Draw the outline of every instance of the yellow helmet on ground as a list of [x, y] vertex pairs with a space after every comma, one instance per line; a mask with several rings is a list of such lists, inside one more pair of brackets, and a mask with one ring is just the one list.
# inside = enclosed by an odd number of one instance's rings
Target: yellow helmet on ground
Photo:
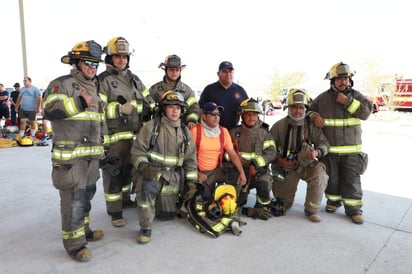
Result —
[[229, 215], [233, 214], [236, 210], [237, 206], [237, 202], [236, 201], [237, 197], [236, 190], [234, 186], [229, 184], [222, 184], [216, 187], [214, 194], [214, 200], [218, 202], [220, 207], [221, 207], [223, 215]]
[[18, 145], [25, 146], [33, 146], [34, 143], [33, 142], [32, 138], [28, 137], [29, 136], [24, 136], [24, 137], [20, 139], [18, 143], [20, 144]]
[[344, 77], [348, 77], [350, 78], [354, 76], [356, 72], [353, 70], [352, 70], [350, 66], [342, 62], [338, 62], [340, 63], [335, 64], [326, 75], [324, 79], [327, 80], [332, 80], [333, 78]]
[[89, 41], [80, 42], [76, 44], [70, 52], [69, 51], [67, 55], [65, 55], [61, 58], [61, 62], [67, 64], [77, 64], [79, 60], [86, 60], [96, 62], [103, 62], [103, 60], [101, 60], [102, 51], [102, 47], [98, 43], [93, 40], [89, 40]]
[[291, 89], [289, 92], [287, 100], [287, 105], [290, 106], [295, 105], [299, 105], [308, 106], [310, 98], [307, 92], [303, 89]]
[[104, 47], [104, 52], [108, 55], [126, 55], [128, 56], [132, 54], [132, 51], [130, 51], [128, 41], [123, 37], [114, 37], [108, 41], [107, 46]]
[[240, 105], [240, 113], [249, 112], [255, 112], [260, 114], [262, 113], [262, 109], [261, 106], [258, 101], [253, 98], [250, 98], [243, 100]]

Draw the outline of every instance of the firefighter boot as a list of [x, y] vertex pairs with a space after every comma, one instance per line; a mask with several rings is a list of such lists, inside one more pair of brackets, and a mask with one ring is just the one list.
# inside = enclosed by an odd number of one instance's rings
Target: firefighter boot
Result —
[[91, 250], [85, 247], [83, 247], [77, 251], [70, 254], [71, 257], [75, 260], [81, 262], [87, 262], [92, 258], [92, 254]]
[[94, 230], [96, 231], [89, 230], [91, 231], [87, 232], [86, 236], [86, 240], [89, 242], [97, 241], [101, 239], [104, 235], [104, 234], [102, 230]]
[[364, 220], [363, 216], [362, 215], [358, 213], [359, 214], [357, 214], [350, 216], [351, 219], [353, 223], [357, 224], [361, 225], [359, 224], [363, 224]]
[[151, 229], [140, 229], [139, 231], [136, 239], [138, 243], [143, 244], [149, 243], [151, 239]]
[[115, 227], [121, 227], [125, 226], [126, 223], [123, 218], [119, 218], [115, 219], [112, 218], [112, 225]]
[[316, 213], [313, 213], [305, 209], [305, 214], [311, 222], [319, 222], [321, 221], [321, 217]]
[[328, 199], [327, 204], [325, 209], [327, 213], [335, 213], [338, 208], [342, 205], [340, 202], [332, 202], [329, 200]]

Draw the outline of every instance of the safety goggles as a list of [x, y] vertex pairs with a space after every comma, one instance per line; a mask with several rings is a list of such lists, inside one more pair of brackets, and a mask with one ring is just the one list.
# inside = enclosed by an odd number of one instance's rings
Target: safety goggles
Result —
[[99, 64], [98, 62], [94, 62], [85, 60], [84, 62], [83, 60], [84, 64], [88, 67], [93, 66], [96, 68], [98, 68]]

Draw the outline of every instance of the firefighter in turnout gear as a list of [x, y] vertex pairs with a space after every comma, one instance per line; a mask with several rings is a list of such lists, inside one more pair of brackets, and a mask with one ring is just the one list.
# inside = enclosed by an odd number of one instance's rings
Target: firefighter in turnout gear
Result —
[[257, 100], [251, 98], [243, 101], [240, 105], [240, 112], [242, 120], [241, 124], [230, 130], [230, 134], [236, 149], [240, 156], [243, 168], [247, 177], [247, 183], [241, 190], [238, 199], [239, 208], [246, 204], [249, 193], [251, 189], [256, 189], [256, 202], [254, 208], [243, 207], [242, 212], [248, 216], [265, 220], [269, 219], [270, 213], [270, 209], [271, 199], [270, 194], [272, 186], [272, 178], [269, 165], [273, 162], [276, 154], [276, 146], [268, 129], [268, 125], [260, 121], [259, 116], [262, 112], [261, 106]]
[[105, 55], [106, 71], [99, 74], [100, 88], [101, 95], [104, 95], [106, 106], [105, 113], [109, 139], [106, 149], [106, 154], [101, 167], [102, 168], [103, 182], [107, 212], [111, 217], [111, 222], [114, 227], [121, 227], [125, 225], [125, 221], [121, 210], [125, 207], [131, 207], [135, 206], [135, 202], [131, 200], [130, 196], [132, 189], [132, 164], [130, 160], [130, 150], [138, 132], [144, 123], [150, 119], [155, 104], [148, 91], [138, 76], [132, 73], [129, 68], [131, 52], [129, 42], [124, 37], [114, 37], [108, 41], [107, 45], [104, 49]]
[[180, 200], [185, 194], [190, 185], [193, 186], [197, 181], [197, 171], [196, 148], [188, 129], [181, 121], [184, 110], [187, 106], [181, 93], [173, 91], [168, 91], [164, 93], [159, 106], [159, 112], [156, 117], [142, 127], [132, 147], [131, 154], [131, 160], [136, 171], [136, 197], [140, 228], [136, 239], [138, 243], [144, 244], [150, 242], [153, 222], [155, 217], [161, 220], [169, 220], [174, 218], [181, 205]]
[[63, 244], [66, 251], [72, 258], [78, 261], [89, 261], [92, 256], [91, 250], [85, 247], [89, 241], [95, 241], [103, 238], [103, 232], [99, 230], [91, 230], [89, 214], [91, 210], [91, 201], [96, 191], [96, 183], [100, 176], [99, 169], [99, 159], [103, 156], [104, 124], [104, 105], [98, 94], [98, 81], [96, 75], [98, 66], [101, 61], [102, 48], [99, 44], [93, 40], [77, 43], [69, 53], [61, 58], [62, 63], [73, 65], [69, 75], [62, 76], [50, 82], [46, 90], [44, 105], [45, 119], [50, 120], [53, 130], [52, 165], [52, 177], [53, 185], [59, 190]]
[[306, 195], [304, 206], [304, 211], [309, 220], [313, 222], [320, 222], [321, 218], [318, 214], [321, 205], [323, 194], [327, 184], [328, 177], [326, 171], [325, 165], [318, 161], [328, 154], [329, 143], [319, 127], [314, 126], [306, 112], [309, 101], [309, 96], [304, 90], [298, 89], [293, 89], [289, 91], [287, 100], [288, 104], [288, 115], [275, 123], [270, 130], [277, 147], [276, 159], [272, 165], [272, 171], [274, 175], [274, 180], [272, 189], [275, 197], [282, 201], [286, 210], [292, 207], [297, 189], [298, 184], [300, 180], [304, 180], [307, 184]]
[[367, 154], [362, 151], [361, 126], [361, 120], [367, 120], [373, 109], [372, 102], [358, 91], [352, 88], [353, 84], [352, 78], [355, 73], [347, 64], [340, 62], [333, 66], [327, 74], [325, 79], [330, 80], [330, 88], [313, 100], [310, 106], [311, 114], [312, 119], [317, 126], [322, 128], [324, 133], [330, 142], [330, 147], [329, 154], [323, 160], [326, 166], [329, 177], [328, 185], [325, 193], [327, 200], [326, 212], [333, 213], [343, 204], [345, 209], [345, 214], [356, 224], [362, 224], [364, 220], [362, 209], [362, 200], [361, 175], [366, 171], [368, 160]]
[[156, 102], [159, 103], [161, 99], [163, 94], [167, 91], [171, 90], [182, 94], [187, 105], [187, 108], [182, 118], [183, 123], [187, 125], [191, 129], [198, 123], [199, 119], [199, 105], [194, 91], [186, 84], [182, 82], [181, 77], [181, 73], [186, 65], [183, 65], [179, 56], [175, 55], [170, 55], [166, 57], [164, 62], [160, 63], [159, 68], [163, 69], [165, 73], [163, 80], [151, 86], [149, 90], [151, 95]]

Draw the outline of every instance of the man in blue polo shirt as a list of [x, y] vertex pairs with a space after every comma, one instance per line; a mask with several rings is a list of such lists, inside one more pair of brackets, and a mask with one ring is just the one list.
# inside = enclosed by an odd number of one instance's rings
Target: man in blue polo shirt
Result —
[[233, 82], [234, 69], [232, 63], [228, 61], [223, 61], [219, 66], [219, 70], [217, 73], [219, 79], [217, 82], [207, 85], [204, 89], [200, 97], [199, 104], [201, 106], [208, 102], [214, 102], [218, 105], [224, 107], [224, 111], [220, 119], [220, 125], [225, 127], [229, 130], [236, 126], [239, 122], [240, 119], [239, 110], [240, 103], [249, 97], [243, 87]]

